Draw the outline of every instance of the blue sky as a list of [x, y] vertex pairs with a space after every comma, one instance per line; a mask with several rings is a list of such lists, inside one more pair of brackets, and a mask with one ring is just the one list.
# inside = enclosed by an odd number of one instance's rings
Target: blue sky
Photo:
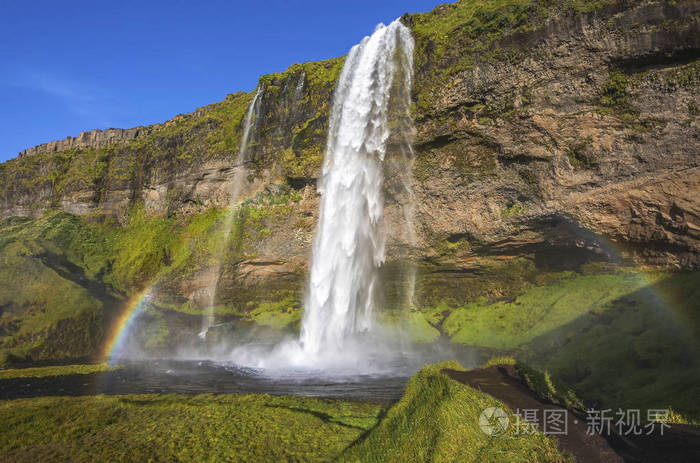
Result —
[[313, 61], [343, 55], [364, 36], [370, 34], [377, 23], [390, 21], [406, 12], [429, 11], [441, 1], [437, 0], [391, 0], [259, 1], [255, 2], [174, 0], [170, 1], [90, 1], [0, 0], [0, 162], [9, 159], [25, 148], [95, 128], [128, 127], [164, 121], [177, 114], [191, 112], [197, 107], [222, 100], [227, 93], [253, 90], [260, 74], [282, 71], [295, 62]]

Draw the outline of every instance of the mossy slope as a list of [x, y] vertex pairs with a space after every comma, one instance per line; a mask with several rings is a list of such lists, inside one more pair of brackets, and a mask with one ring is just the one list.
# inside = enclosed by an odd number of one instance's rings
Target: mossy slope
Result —
[[82, 219], [65, 213], [57, 213], [38, 220], [24, 219], [7, 219], [0, 222], [0, 318], [0, 361], [29, 359], [36, 360], [77, 358], [91, 356], [99, 346], [110, 311], [114, 309], [121, 295], [112, 285], [110, 248], [104, 237]]
[[490, 301], [484, 298], [476, 300], [462, 307], [440, 306], [436, 309], [425, 309], [421, 312], [429, 319], [435, 313], [440, 314], [436, 324], [452, 341], [478, 347], [493, 353], [507, 353], [547, 371], [554, 377], [573, 389], [591, 406], [617, 408], [671, 408], [691, 420], [698, 420], [700, 413], [695, 397], [699, 394], [700, 374], [700, 316], [695, 306], [699, 284], [700, 272], [668, 273], [653, 271], [628, 270], [587, 274], [572, 272], [549, 276], [551, 282], [532, 285], [510, 301]]
[[[382, 420], [370, 433], [340, 455], [339, 462], [426, 462], [430, 461], [493, 462], [560, 462], [564, 460], [554, 440], [540, 433], [516, 435], [512, 426], [503, 435], [491, 436], [483, 432], [479, 426], [479, 416], [487, 407], [498, 407], [508, 410], [503, 404], [491, 397], [449, 378], [440, 371], [444, 368], [462, 368], [453, 361], [425, 367], [411, 379], [401, 400], [390, 409]], [[511, 421], [515, 417], [508, 411]]]

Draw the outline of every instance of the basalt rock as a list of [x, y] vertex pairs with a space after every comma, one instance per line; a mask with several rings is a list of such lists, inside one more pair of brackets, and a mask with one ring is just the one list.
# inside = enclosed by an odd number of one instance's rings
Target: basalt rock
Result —
[[[635, 2], [610, 0], [593, 6], [573, 1], [568, 9], [553, 2], [537, 7], [528, 2], [505, 8], [479, 7], [468, 17], [469, 2], [444, 5], [429, 13], [403, 16], [416, 38], [413, 102], [415, 163], [412, 168], [415, 209], [411, 223], [406, 223], [405, 198], [388, 175], [385, 188], [389, 259], [412, 255], [432, 264], [466, 266], [478, 255], [515, 256], [546, 244], [586, 250], [603, 257], [664, 266], [695, 268], [700, 266], [700, 231], [698, 115], [700, 30], [698, 1], [657, 1]], [[188, 215], [227, 205], [236, 169], [246, 169], [245, 199], [286, 188], [301, 193], [286, 219], [273, 222], [251, 245], [250, 253], [261, 262], [274, 262], [269, 269], [306, 263], [316, 221], [318, 198], [314, 191], [325, 147], [330, 101], [343, 62], [341, 58], [293, 66], [283, 73], [260, 77], [261, 101], [249, 144], [249, 159], [236, 161], [244, 114], [254, 94], [239, 93], [160, 125], [123, 130], [93, 131], [26, 150], [18, 158], [0, 165], [0, 216], [40, 215], [47, 209], [62, 209], [79, 215], [116, 217], [124, 224], [133, 204], [142, 204], [151, 216]], [[262, 278], [261, 264], [239, 266], [243, 277]]]

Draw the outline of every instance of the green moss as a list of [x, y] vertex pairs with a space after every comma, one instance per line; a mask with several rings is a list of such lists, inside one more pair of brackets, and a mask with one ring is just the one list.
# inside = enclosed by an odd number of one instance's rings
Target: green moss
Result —
[[473, 462], [559, 462], [563, 460], [554, 440], [540, 433], [517, 435], [512, 426], [508, 428], [502, 436], [490, 437], [479, 428], [479, 416], [487, 407], [500, 407], [508, 412], [510, 420], [515, 419], [507, 407], [490, 396], [451, 379], [440, 371], [445, 368], [463, 369], [453, 361], [439, 364], [426, 366], [411, 379], [401, 400], [392, 407], [372, 431], [340, 455], [339, 462], [397, 462], [450, 461]]
[[572, 167], [582, 167], [589, 168], [595, 164], [595, 160], [588, 152], [593, 140], [590, 136], [570, 144], [567, 150], [567, 156]]
[[262, 326], [268, 326], [275, 329], [283, 329], [289, 326], [296, 327], [301, 318], [302, 311], [300, 307], [300, 302], [296, 296], [289, 296], [276, 302], [263, 302], [259, 304], [253, 309], [246, 313], [246, 318]]
[[510, 202], [504, 209], [503, 208], [500, 212], [501, 217], [506, 218], [521, 214], [521, 213], [525, 212], [524, 206], [517, 201]]
[[[160, 308], [166, 309], [193, 315], [203, 315], [203, 308], [192, 307], [189, 300], [180, 305], [158, 303]], [[211, 309], [213, 314], [216, 316], [223, 316], [230, 315], [243, 316], [244, 312], [240, 307], [229, 305], [214, 305]], [[208, 311], [211, 308], [207, 307]]]
[[119, 297], [119, 293], [112, 285], [110, 254], [112, 250], [110, 243], [100, 232], [99, 227], [67, 213], [54, 213], [39, 219], [23, 219], [11, 218], [0, 221], [0, 304], [3, 310], [0, 316], [0, 354], [4, 363], [14, 361], [85, 357], [91, 355], [100, 343], [105, 315]]
[[580, 411], [585, 409], [583, 402], [579, 399], [573, 391], [554, 379], [547, 371], [541, 372], [521, 362], [515, 364], [518, 371], [525, 379], [530, 387], [541, 397], [550, 402], [569, 408], [578, 408]]
[[483, 368], [494, 366], [514, 366], [519, 374], [523, 376], [529, 387], [538, 395], [549, 402], [569, 408], [576, 408], [583, 410], [585, 406], [572, 390], [568, 389], [559, 382], [553, 379], [548, 372], [542, 372], [533, 368], [528, 365], [518, 361], [514, 358], [509, 356], [497, 356], [489, 359], [482, 367]]
[[0, 403], [0, 421], [5, 427], [0, 439], [0, 451], [7, 460], [18, 462], [67, 460], [80, 462], [125, 460], [132, 461], [329, 461], [374, 425], [381, 410], [379, 406], [370, 404], [298, 397], [273, 397], [266, 395], [144, 395], [110, 396], [99, 395], [86, 397], [53, 397], [13, 400]]
[[114, 265], [114, 271], [116, 276], [125, 287], [132, 287], [145, 284], [162, 268], [171, 262], [173, 248], [176, 242], [175, 228], [176, 224], [173, 218], [152, 218], [147, 216], [143, 208], [136, 208], [131, 212], [126, 232], [120, 230], [115, 235], [114, 246], [115, 250]]
[[[111, 220], [88, 222], [83, 218], [63, 212], [51, 213], [39, 219], [13, 218], [0, 221], [0, 307], [5, 308], [0, 315], [0, 357], [2, 363], [23, 361], [87, 357], [94, 355], [102, 341], [105, 328], [113, 310], [117, 310], [128, 294], [151, 283], [166, 284], [172, 279], [185, 277], [198, 269], [213, 263], [224, 243], [223, 219], [226, 211], [213, 209], [181, 219], [147, 216], [142, 207], [134, 207], [130, 213], [128, 223], [124, 228]], [[169, 329], [162, 321], [153, 324], [154, 330], [149, 339], [153, 347], [165, 345]]]
[[700, 423], [700, 407], [696, 399], [700, 391], [700, 319], [694, 303], [700, 295], [700, 271], [651, 277], [641, 288], [609, 301], [603, 300], [589, 312], [533, 341], [523, 348], [520, 355], [529, 358], [531, 364], [550, 373], [573, 389], [587, 402], [603, 408], [671, 408], [686, 421]]
[[537, 285], [526, 290], [512, 301], [488, 302], [484, 299], [450, 311], [441, 328], [453, 341], [487, 349], [494, 353], [506, 353], [550, 374], [529, 378], [544, 395], [560, 394], [560, 400], [575, 402], [565, 391], [568, 387], [589, 406], [608, 408], [672, 408], [680, 420], [692, 422], [700, 421], [700, 410], [694, 397], [700, 392], [700, 317], [692, 305], [699, 287], [700, 271], [675, 274], [623, 270], [611, 272], [589, 266], [582, 270], [586, 274], [569, 273], [559, 278], [538, 278]]
[[618, 0], [564, 0], [564, 8], [573, 10], [577, 13], [590, 13], [618, 3]]
[[618, 70], [611, 70], [608, 79], [603, 85], [599, 96], [600, 112], [604, 114], [612, 114], [619, 118], [625, 122], [635, 124], [638, 120], [639, 116], [639, 112], [631, 102], [630, 93], [630, 89], [634, 83], [634, 79]]
[[492, 366], [505, 365], [510, 365], [514, 366], [517, 362], [513, 357], [503, 356], [498, 356], [496, 357], [492, 357], [481, 367], [484, 368]]
[[0, 369], [0, 380], [16, 378], [34, 378], [69, 375], [82, 374], [90, 374], [108, 371], [112, 371], [123, 367], [118, 365], [96, 364], [88, 364], [84, 365], [68, 365], [28, 368], [14, 369]]
[[404, 310], [397, 314], [394, 314], [385, 321], [389, 324], [398, 327], [407, 338], [417, 343], [428, 343], [436, 341], [440, 336], [440, 332], [433, 324], [429, 315], [418, 311], [408, 311]]
[[591, 311], [603, 311], [605, 303], [643, 287], [646, 283], [644, 276], [634, 273], [624, 273], [613, 275], [601, 275], [579, 276], [545, 286], [537, 286], [527, 290], [511, 302], [475, 302], [458, 309], [454, 309], [443, 324], [443, 328], [451, 337], [452, 341], [470, 345], [505, 350], [517, 348], [558, 327], [562, 326]]

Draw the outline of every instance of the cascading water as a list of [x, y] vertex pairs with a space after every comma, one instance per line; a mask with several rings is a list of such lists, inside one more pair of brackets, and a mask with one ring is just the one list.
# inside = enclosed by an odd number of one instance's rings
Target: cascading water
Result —
[[[342, 350], [347, 339], [356, 333], [371, 330], [373, 323], [373, 311], [378, 283], [378, 269], [384, 261], [385, 236], [382, 229], [383, 207], [382, 189], [383, 183], [382, 165], [390, 132], [389, 113], [390, 92], [398, 66], [412, 66], [413, 40], [408, 29], [397, 19], [388, 26], [380, 24], [372, 35], [351, 49], [342, 71], [334, 97], [322, 181], [319, 190], [322, 195], [318, 228], [314, 244], [308, 296], [305, 307], [300, 340], [303, 351], [312, 357], [322, 352]], [[411, 68], [401, 73], [407, 76], [410, 87]]]
[[[410, 91], [412, 71], [413, 41], [410, 31], [397, 19], [388, 26], [380, 24], [371, 35], [352, 48], [346, 60], [335, 91], [330, 117], [327, 147], [319, 190], [322, 195], [318, 225], [312, 252], [311, 271], [300, 336], [272, 347], [261, 344], [248, 344], [234, 349], [230, 357], [236, 364], [263, 368], [267, 371], [312, 370], [318, 374], [345, 375], [386, 372], [395, 367], [395, 360], [401, 355], [374, 319], [373, 312], [378, 298], [379, 270], [385, 259], [384, 204], [383, 196], [385, 161], [389, 139], [410, 125]], [[399, 157], [410, 157], [410, 146], [404, 151], [404, 143], [400, 143]], [[404, 185], [410, 197], [410, 185]]]
[[239, 150], [239, 157], [238, 155], [239, 162], [243, 162], [247, 161], [247, 154], [249, 139], [252, 127], [257, 119], [257, 112], [259, 107], [258, 102], [260, 98], [262, 89], [259, 86], [255, 95], [249, 106], [247, 111], [244, 125], [244, 129]]
[[259, 103], [262, 91], [259, 87], [247, 110], [239, 151], [235, 164], [235, 169], [234, 174], [228, 194], [229, 208], [223, 223], [223, 227], [222, 246], [216, 261], [217, 263], [214, 272], [214, 277], [211, 284], [207, 290], [209, 300], [207, 310], [202, 321], [202, 327], [198, 337], [204, 339], [214, 320], [214, 308], [216, 292], [218, 284], [222, 258], [227, 243], [228, 243], [234, 218], [238, 210], [237, 205], [246, 174], [245, 170], [243, 166], [247, 160], [247, 154], [250, 136], [257, 120], [257, 113], [259, 109]]
[[[315, 370], [363, 373], [380, 370], [395, 351], [385, 346], [385, 338], [379, 334], [373, 316], [379, 282], [378, 270], [384, 261], [384, 201], [382, 194], [384, 183], [384, 160], [391, 131], [391, 111], [397, 109], [406, 113], [402, 120], [410, 120], [410, 92], [413, 57], [413, 39], [408, 29], [398, 19], [387, 26], [380, 24], [371, 35], [350, 50], [335, 91], [328, 130], [328, 141], [320, 186], [321, 202], [318, 226], [314, 242], [309, 284], [299, 338], [279, 344], [270, 351], [265, 346], [250, 344], [234, 349], [231, 357], [236, 363], [273, 370], [293, 368], [310, 368]], [[367, 343], [363, 332], [373, 340]], [[383, 357], [376, 363], [368, 360]]]

